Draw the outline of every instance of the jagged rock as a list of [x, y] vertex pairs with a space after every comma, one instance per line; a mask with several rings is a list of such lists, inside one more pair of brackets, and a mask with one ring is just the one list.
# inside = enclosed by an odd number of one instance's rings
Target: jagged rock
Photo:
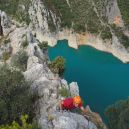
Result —
[[23, 41], [23, 36], [27, 34], [28, 30], [26, 27], [21, 27], [19, 28], [13, 28], [9, 34], [8, 34], [11, 41], [11, 45], [13, 49], [13, 52], [11, 53], [15, 54], [21, 49], [21, 45]]
[[73, 82], [69, 84], [71, 96], [75, 96], [79, 95], [79, 91], [78, 84], [75, 82]]
[[5, 12], [0, 10], [1, 21], [1, 25], [5, 28], [9, 28], [10, 24], [10, 21], [6, 13]]
[[[124, 27], [124, 23], [122, 19], [121, 13], [118, 6], [117, 0], [112, 0], [108, 1], [108, 3], [106, 7], [106, 15], [108, 19], [108, 21], [110, 24], [114, 24], [113, 23], [117, 25], [117, 26]], [[116, 19], [118, 22], [115, 22]]]
[[[60, 100], [60, 96], [58, 94], [59, 87], [66, 86], [68, 89], [68, 85], [66, 80], [62, 80], [58, 78], [56, 80], [55, 76], [44, 63], [45, 62], [40, 63], [39, 60], [39, 58], [35, 56], [30, 56], [28, 60], [27, 69], [26, 73], [25, 71], [24, 74], [26, 79], [32, 81], [32, 83], [31, 87], [33, 92], [38, 92], [39, 98], [40, 98], [37, 103], [38, 103], [37, 108], [37, 115], [38, 121], [42, 128], [43, 129], [97, 129], [97, 127], [91, 122], [90, 122], [82, 116], [78, 114], [74, 113], [66, 112], [60, 113], [56, 108]], [[76, 95], [79, 94], [79, 90], [77, 85], [78, 84], [74, 82], [70, 84], [71, 89], [71, 93], [72, 95]], [[33, 46], [34, 47], [32, 44], [31, 47]]]
[[[35, 50], [34, 46], [36, 45], [32, 44], [29, 44], [27, 48], [27, 52], [29, 57], [36, 55], [35, 54]], [[37, 48], [37, 45], [36, 46]]]
[[[38, 92], [39, 99], [36, 103], [36, 110], [38, 122], [41, 126], [42, 129], [98, 129], [93, 122], [89, 121], [81, 115], [80, 115], [76, 113], [64, 112], [60, 112], [56, 109], [58, 105], [60, 100], [59, 89], [62, 85], [68, 89], [69, 89], [67, 82], [68, 81], [62, 80], [59, 78], [56, 79], [56, 77], [50, 70], [47, 65], [46, 57], [40, 49], [37, 44], [38, 44], [33, 36], [31, 32], [31, 29], [35, 29], [35, 31], [40, 33], [43, 40], [46, 41], [48, 40], [52, 42], [53, 41], [57, 41], [58, 39], [69, 38], [69, 41], [74, 42], [75, 40], [75, 46], [77, 46], [77, 35], [71, 30], [66, 30], [62, 33], [63, 32], [59, 32], [56, 36], [50, 32], [48, 25], [47, 16], [52, 15], [52, 17], [54, 24], [58, 24], [57, 23], [54, 22], [58, 19], [52, 12], [48, 12], [44, 5], [43, 4], [40, 0], [32, 0], [32, 6], [29, 11], [32, 22], [34, 26], [34, 28], [25, 27], [15, 28], [14, 29], [9, 35], [11, 41], [11, 45], [13, 48], [13, 54], [14, 54], [20, 50], [21, 50], [21, 44], [23, 40], [23, 35], [27, 35], [27, 40], [29, 44], [26, 50], [28, 54], [29, 57], [27, 65], [27, 70], [23, 73], [26, 79], [32, 82], [31, 88], [32, 92]], [[79, 90], [77, 85], [78, 84], [74, 82], [70, 84], [70, 91], [72, 96], [79, 95]], [[44, 38], [43, 32], [44, 33], [46, 33], [47, 37], [48, 38]]]
[[82, 116], [78, 114], [74, 113], [66, 112], [61, 113], [59, 112], [54, 112], [56, 113], [49, 114], [48, 117], [48, 121], [44, 119], [40, 119], [41, 124], [40, 122], [41, 126], [42, 124], [43, 129], [49, 129], [47, 128], [52, 129], [97, 129], [97, 127], [91, 122], [87, 120]]
[[72, 119], [68, 117], [60, 116], [56, 121], [55, 119], [53, 123], [54, 125], [54, 129], [61, 129], [63, 126], [63, 129], [77, 129], [78, 124], [77, 123], [77, 122]]
[[0, 16], [0, 36], [3, 36], [3, 28], [1, 24], [1, 14]]
[[27, 41], [30, 43], [34, 43], [35, 41], [32, 33], [29, 31], [27, 34]]
[[106, 125], [103, 123], [102, 119], [98, 113], [92, 112], [89, 106], [86, 107], [87, 111], [86, 115], [90, 122], [94, 123], [99, 129], [107, 129]]
[[62, 112], [64, 113], [56, 113], [56, 115], [53, 115], [52, 113], [52, 115], [54, 119], [52, 122], [53, 124], [53, 128], [56, 129], [97, 129], [97, 127], [91, 122], [90, 122], [87, 120], [82, 116], [78, 114], [67, 112]]
[[39, 63], [39, 61], [38, 57], [34, 56], [30, 56], [28, 60], [27, 66], [27, 70], [31, 69], [33, 67], [38, 63]]
[[34, 28], [37, 28], [35, 29], [39, 31], [43, 34], [44, 33], [49, 33], [50, 31], [50, 29], [48, 23], [48, 19], [51, 18], [52, 22], [53, 25], [57, 28], [59, 28], [60, 25], [57, 23], [61, 21], [60, 20], [53, 11], [47, 9], [44, 4], [44, 1], [36, 0], [32, 0], [32, 5], [29, 10], [30, 17], [32, 26], [34, 25]]
[[69, 89], [69, 87], [67, 81], [65, 79], [61, 79], [62, 88], [63, 87], [67, 89]]
[[41, 77], [42, 75], [43, 77], [45, 73], [44, 68], [42, 64], [37, 64], [35, 65], [31, 68], [32, 69], [27, 70], [24, 74], [27, 80], [34, 81]]

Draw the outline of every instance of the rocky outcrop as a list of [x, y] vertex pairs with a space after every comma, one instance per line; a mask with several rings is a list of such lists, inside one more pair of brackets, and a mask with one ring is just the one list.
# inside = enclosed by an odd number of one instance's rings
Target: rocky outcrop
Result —
[[106, 7], [106, 15], [108, 19], [108, 23], [110, 24], [114, 24], [113, 23], [117, 25], [117, 26], [124, 27], [124, 22], [123, 22], [120, 10], [118, 6], [117, 0], [109, 0]]
[[3, 28], [1, 24], [1, 15], [0, 17], [0, 36], [3, 36]]
[[5, 12], [0, 10], [1, 22], [2, 27], [7, 28], [9, 28], [10, 24], [9, 18]]
[[[48, 10], [50, 9], [46, 7], [43, 1], [39, 0], [35, 1], [32, 0], [32, 5], [30, 8], [29, 12], [31, 19], [32, 22], [31, 22], [30, 26], [36, 34], [37, 39], [42, 42], [43, 41], [48, 41], [49, 45], [52, 46], [56, 45], [57, 41], [60, 40], [64, 40], [64, 39], [68, 40], [68, 42], [69, 46], [74, 48], [77, 49], [79, 45], [88, 45], [100, 50], [112, 53], [115, 56], [125, 63], [129, 62], [129, 54], [128, 49], [125, 48], [120, 42], [117, 37], [113, 34], [112, 38], [111, 40], [107, 40], [104, 42], [99, 35], [95, 35], [85, 32], [87, 33], [75, 33], [73, 29], [69, 29], [65, 28], [60, 29], [60, 26], [61, 22], [59, 17], [57, 17], [57, 14], [52, 10]], [[120, 27], [124, 27], [124, 25], [120, 11], [116, 0], [111, 0], [107, 2], [105, 12], [104, 12], [106, 17], [107, 17], [109, 25], [110, 24], [115, 24]], [[51, 20], [55, 27], [55, 31], [53, 32], [51, 32], [49, 22], [50, 15], [52, 18]], [[68, 5], [69, 6], [70, 6], [69, 1], [67, 1]], [[97, 14], [99, 15], [98, 11]]]
[[[39, 48], [38, 44], [38, 40], [37, 41], [33, 35], [34, 35], [36, 31], [32, 31], [32, 27], [22, 26], [17, 27], [17, 26], [14, 21], [14, 23], [10, 27], [4, 30], [4, 34], [5, 34], [2, 40], [4, 43], [5, 39], [9, 39], [7, 45], [11, 46], [12, 50], [12, 55], [23, 49], [22, 44], [24, 40], [24, 36], [26, 37], [29, 44], [27, 48], [23, 48], [27, 51], [29, 57], [27, 65], [27, 69], [24, 73], [25, 78], [30, 81], [32, 82], [31, 89], [32, 92], [37, 92], [39, 96], [39, 98], [37, 102], [36, 103], [36, 109], [37, 117], [38, 121], [42, 128], [43, 129], [106, 129], [102, 126], [98, 126], [98, 122], [101, 125], [102, 121], [97, 122], [97, 124], [93, 121], [89, 120], [82, 115], [77, 113], [77, 112], [74, 113], [65, 111], [61, 112], [57, 109], [58, 104], [62, 97], [59, 93], [59, 89], [63, 87], [69, 90], [71, 96], [79, 95], [79, 89], [77, 83], [73, 82], [69, 85], [66, 80], [59, 78], [58, 75], [53, 74], [48, 67], [48, 59], [47, 55], [43, 53], [43, 51]], [[61, 36], [59, 38], [64, 37], [63, 33], [59, 32]], [[72, 35], [73, 35], [70, 30], [71, 36], [71, 42], [72, 40]], [[6, 50], [8, 46], [3, 46]], [[69, 34], [66, 33], [66, 34], [69, 38]], [[38, 39], [38, 38], [38, 34], [36, 38]], [[50, 36], [49, 39], [51, 39]], [[2, 49], [2, 45], [1, 48]]]
[[59, 17], [57, 17], [55, 13], [47, 8], [46, 6], [45, 8], [44, 1], [45, 0], [31, 0], [32, 4], [31, 5], [33, 6], [30, 6], [29, 13], [31, 21], [31, 22], [30, 26], [39, 32], [46, 33], [50, 33], [51, 30], [49, 24], [50, 19], [51, 21], [51, 25], [55, 27], [55, 29], [58, 29], [60, 25], [60, 23], [59, 25], [60, 21]]
[[59, 89], [62, 87], [69, 89], [71, 95], [74, 96], [79, 94], [79, 89], [77, 83], [73, 82], [72, 83], [68, 85], [67, 81], [58, 77], [51, 72], [47, 65], [46, 58], [40, 59], [40, 55], [36, 56], [35, 55], [35, 51], [34, 47], [36, 46], [38, 49], [39, 53], [40, 53], [41, 50], [38, 48], [37, 44], [38, 43], [30, 43], [28, 47], [28, 53], [29, 57], [27, 67], [27, 71], [24, 72], [24, 77], [25, 75], [26, 79], [31, 81], [32, 82], [32, 86], [31, 87], [33, 92], [38, 92], [39, 98], [39, 99], [36, 105], [37, 105], [37, 115], [38, 121], [42, 128], [43, 129], [100, 129], [102, 128], [97, 128], [97, 125], [87, 119], [83, 116], [76, 113], [68, 112], [66, 111], [60, 112], [57, 108], [59, 102], [62, 98], [60, 94], [59, 93]]
[[[45, 0], [31, 0], [31, 5], [29, 10], [29, 14], [31, 21], [30, 25], [25, 27], [25, 24], [23, 27], [13, 20], [13, 24], [12, 25], [10, 21], [9, 23], [9, 19], [5, 13], [1, 11], [2, 19], [2, 24], [4, 28], [3, 30], [5, 35], [9, 34], [12, 41], [12, 46], [15, 46], [12, 53], [16, 53], [17, 51], [21, 46], [21, 42], [20, 40], [24, 33], [28, 33], [30, 31], [33, 33], [40, 42], [44, 41], [48, 41], [49, 45], [52, 46], [56, 45], [57, 41], [66, 39], [68, 42], [69, 46], [74, 48], [77, 49], [79, 45], [88, 45], [94, 47], [99, 50], [104, 51], [111, 53], [125, 63], [129, 62], [129, 55], [128, 48], [125, 48], [120, 42], [118, 37], [116, 37], [112, 32], [112, 39], [104, 41], [103, 41], [99, 35], [94, 35], [87, 32], [83, 33], [75, 33], [73, 29], [63, 28], [61, 30], [61, 21], [59, 16], [54, 11], [47, 7], [44, 1]], [[120, 27], [124, 27], [124, 25], [120, 11], [116, 0], [111, 0], [107, 2], [104, 14], [106, 15], [109, 24], [113, 24], [113, 23]], [[128, 36], [128, 30], [126, 30], [124, 34]], [[50, 26], [52, 26], [52, 28], [56, 31], [51, 31]], [[71, 2], [67, 1], [69, 7], [70, 7], [70, 3]], [[17, 42], [20, 44], [15, 44], [15, 42]], [[99, 12], [96, 13], [99, 15]], [[97, 12], [97, 8], [96, 6], [96, 10]], [[5, 28], [10, 27], [7, 29]], [[2, 18], [4, 17], [6, 17], [6, 18]], [[51, 25], [50, 23], [51, 20]], [[18, 25], [19, 27], [16, 26]]]
[[78, 46], [81, 45], [86, 45], [91, 46], [99, 50], [111, 53], [116, 57], [121, 60], [121, 61], [125, 63], [129, 62], [129, 54], [128, 49], [125, 48], [120, 42], [118, 38], [114, 35], [111, 37], [114, 37], [110, 40], [106, 40], [105, 42], [99, 37], [101, 36], [96, 36], [89, 33], [78, 34], [73, 32], [71, 31], [73, 30], [68, 30], [64, 29], [63, 31], [59, 31], [57, 34], [53, 35], [49, 34], [51, 33], [45, 34], [43, 36], [43, 34], [39, 32], [35, 33], [37, 34], [37, 38], [41, 41], [48, 41], [49, 45], [52, 46], [56, 45], [57, 41], [60, 40], [64, 40], [64, 39], [68, 40], [68, 45], [73, 48], [78, 49]]

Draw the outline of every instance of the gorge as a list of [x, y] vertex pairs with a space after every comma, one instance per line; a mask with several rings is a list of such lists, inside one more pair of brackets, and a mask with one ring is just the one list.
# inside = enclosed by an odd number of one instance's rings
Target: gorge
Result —
[[129, 85], [129, 79], [128, 81], [129, 75], [129, 64], [125, 64], [123, 63], [112, 55], [111, 54], [102, 52], [90, 47], [86, 46], [80, 46], [77, 50], [69, 47], [66, 40], [62, 41], [58, 41], [57, 45], [49, 48], [49, 56], [51, 60], [58, 56], [63, 56], [66, 60], [66, 67], [64, 75], [64, 78], [69, 81], [67, 82], [75, 81], [79, 84], [80, 94], [84, 100], [86, 105], [90, 105], [91, 108], [97, 112], [99, 112], [105, 119], [104, 115], [104, 112], [107, 107], [108, 106], [121, 99], [125, 99], [128, 97]]
[[[27, 129], [54, 129], [129, 129], [129, 101], [128, 97], [129, 85], [129, 34], [129, 0], [0, 0], [0, 89], [0, 129], [8, 129], [9, 126], [12, 129], [16, 126], [16, 129], [23, 129], [24, 123], [28, 126]], [[74, 97], [78, 95], [82, 96], [85, 103], [87, 111], [88, 117], [83, 114], [83, 112], [75, 111], [77, 112], [62, 111], [58, 110], [58, 105], [61, 100], [70, 97]], [[58, 56], [63, 56], [66, 61], [64, 76], [62, 77], [59, 72], [55, 73], [54, 70], [57, 72], [60, 66], [60, 61], [53, 64], [53, 59]], [[104, 111], [107, 106], [112, 104], [107, 112], [108, 122], [107, 126], [103, 121], [105, 120]], [[128, 99], [124, 101], [114, 104], [114, 102], [122, 99]], [[27, 98], [28, 94], [34, 95], [34, 99]], [[65, 92], [65, 96], [59, 93], [60, 89]], [[27, 103], [28, 100], [33, 106], [29, 106], [29, 104], [24, 104], [23, 102]], [[27, 91], [19, 88], [23, 85]], [[18, 99], [21, 93], [22, 99]], [[25, 121], [30, 117], [31, 121]], [[23, 122], [21, 125], [21, 117]], [[30, 115], [30, 112], [35, 115]], [[36, 124], [36, 128], [33, 124]]]

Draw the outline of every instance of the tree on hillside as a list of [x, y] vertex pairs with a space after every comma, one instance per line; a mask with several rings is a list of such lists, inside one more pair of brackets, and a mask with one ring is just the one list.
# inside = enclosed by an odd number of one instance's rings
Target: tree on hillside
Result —
[[126, 100], [122, 100], [110, 106], [106, 109], [105, 113], [108, 119], [108, 121], [109, 129], [129, 129], [129, 98]]
[[12, 57], [11, 62], [13, 66], [15, 66], [21, 70], [24, 71], [26, 70], [27, 66], [28, 57], [27, 52], [23, 51], [20, 51], [18, 52]]
[[65, 61], [63, 57], [59, 56], [49, 64], [49, 67], [53, 73], [58, 74], [61, 76], [64, 72], [65, 66]]
[[0, 124], [6, 124], [12, 122], [13, 120], [17, 120], [15, 121], [19, 122], [20, 117], [22, 114], [26, 114], [29, 115], [31, 121], [34, 116], [34, 111], [33, 107], [34, 101], [34, 94], [33, 96], [30, 92], [30, 83], [28, 83], [25, 79], [23, 75], [20, 71], [16, 71], [16, 70], [9, 69], [9, 67], [5, 65], [0, 67]]

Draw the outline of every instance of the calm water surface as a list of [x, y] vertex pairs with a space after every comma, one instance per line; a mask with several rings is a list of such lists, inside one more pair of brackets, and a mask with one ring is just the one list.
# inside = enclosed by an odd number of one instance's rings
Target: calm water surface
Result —
[[102, 52], [88, 46], [80, 46], [78, 50], [68, 47], [67, 41], [59, 41], [57, 45], [56, 46], [52, 48], [51, 46], [49, 49], [49, 56], [51, 60], [58, 56], [63, 56], [66, 60], [66, 65], [65, 63], [66, 69], [64, 74], [64, 78], [69, 82], [75, 81], [79, 84], [80, 94], [85, 102], [86, 106], [88, 104], [94, 111], [99, 112], [102, 116], [104, 115], [104, 111], [107, 106], [113, 103], [118, 100], [122, 99], [126, 99], [129, 95], [129, 64], [124, 64], [119, 60], [112, 55], [104, 52]]

